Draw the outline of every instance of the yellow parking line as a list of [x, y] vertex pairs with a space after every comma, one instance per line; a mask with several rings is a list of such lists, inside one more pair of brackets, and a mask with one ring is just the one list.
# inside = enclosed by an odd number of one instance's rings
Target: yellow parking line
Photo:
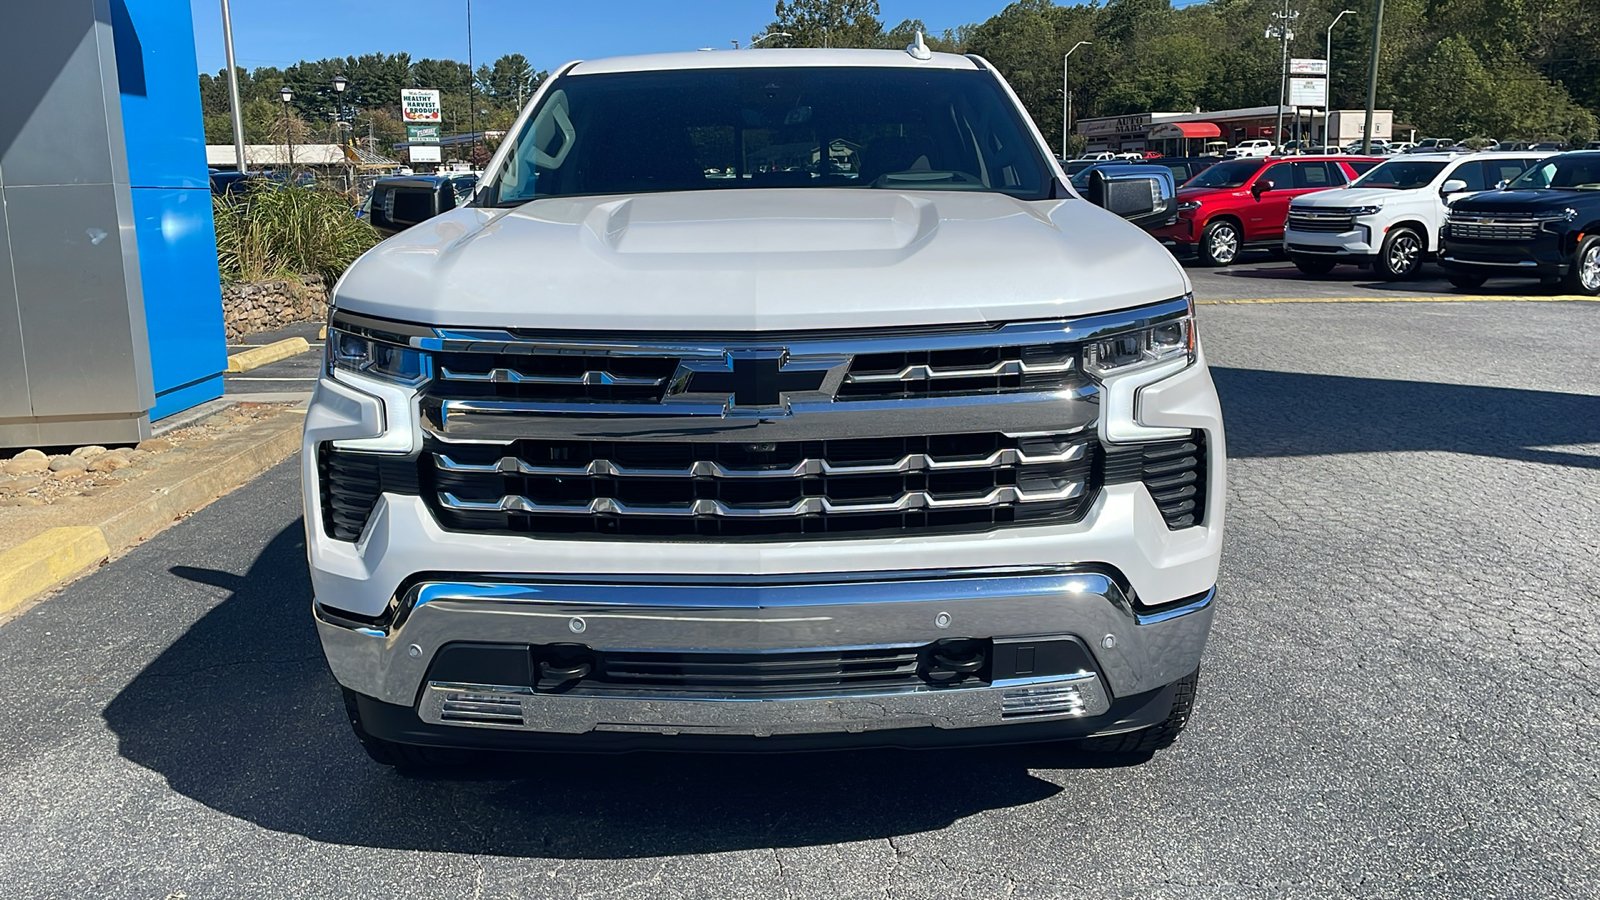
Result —
[[1397, 303], [1420, 302], [1564, 302], [1577, 301], [1600, 302], [1600, 297], [1572, 295], [1537, 296], [1483, 295], [1460, 295], [1426, 296], [1400, 295], [1395, 296], [1255, 298], [1196, 300], [1197, 305], [1268, 304], [1301, 303]]

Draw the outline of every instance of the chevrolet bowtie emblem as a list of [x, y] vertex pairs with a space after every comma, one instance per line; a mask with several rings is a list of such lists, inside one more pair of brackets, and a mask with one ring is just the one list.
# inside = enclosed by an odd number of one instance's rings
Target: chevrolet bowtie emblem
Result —
[[719, 359], [683, 359], [673, 381], [672, 394], [727, 398], [731, 409], [748, 411], [787, 408], [791, 394], [819, 393], [839, 379], [829, 379], [830, 372], [847, 364], [849, 357], [791, 357], [784, 349], [732, 350]]

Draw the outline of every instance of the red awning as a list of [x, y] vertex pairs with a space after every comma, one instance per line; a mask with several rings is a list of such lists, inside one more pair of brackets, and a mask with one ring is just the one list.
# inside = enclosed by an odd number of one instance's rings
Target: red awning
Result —
[[1202, 122], [1180, 122], [1178, 123], [1163, 123], [1152, 127], [1149, 132], [1149, 138], [1154, 139], [1195, 138], [1206, 138], [1221, 137], [1221, 132], [1218, 126], [1212, 123]]

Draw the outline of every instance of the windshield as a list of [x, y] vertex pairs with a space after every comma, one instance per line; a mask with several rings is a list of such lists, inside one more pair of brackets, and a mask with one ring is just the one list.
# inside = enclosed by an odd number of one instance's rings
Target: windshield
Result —
[[1252, 161], [1221, 162], [1210, 167], [1186, 183], [1184, 187], [1225, 188], [1241, 188], [1262, 166], [1261, 161]]
[[753, 188], [855, 187], [900, 190], [996, 191], [1027, 199], [1046, 199], [1050, 186], [1045, 161], [1012, 104], [1001, 93], [993, 76], [981, 71], [818, 67], [654, 71], [560, 77], [552, 86], [520, 135], [484, 199], [498, 206], [515, 205], [544, 197]]
[[1569, 190], [1600, 190], [1600, 157], [1558, 158], [1533, 167], [1511, 182], [1508, 189], [1540, 189], [1551, 188]]
[[1408, 190], [1426, 187], [1448, 164], [1442, 161], [1421, 161], [1391, 160], [1378, 165], [1351, 185], [1356, 188], [1376, 188]]

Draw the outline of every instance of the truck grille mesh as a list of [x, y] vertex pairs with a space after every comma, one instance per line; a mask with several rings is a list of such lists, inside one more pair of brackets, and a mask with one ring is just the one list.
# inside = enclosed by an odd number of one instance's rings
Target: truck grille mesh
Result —
[[1091, 434], [1010, 437], [996, 433], [792, 442], [766, 444], [523, 440], [504, 445], [431, 445], [424, 457], [425, 497], [445, 528], [550, 535], [596, 535], [683, 538], [762, 538], [910, 530], [981, 529], [1003, 524], [1072, 522], [1080, 519], [1094, 493], [1093, 472], [1099, 447]]
[[1197, 432], [1190, 438], [1106, 450], [1103, 472], [1105, 483], [1142, 482], [1149, 491], [1169, 528], [1174, 530], [1202, 524], [1206, 501], [1206, 451], [1203, 433]]
[[1448, 222], [1448, 235], [1453, 238], [1468, 240], [1523, 241], [1537, 237], [1541, 226], [1537, 223], [1523, 222], [1514, 220], [1466, 221], [1453, 216]]
[[1322, 215], [1309, 215], [1293, 212], [1287, 216], [1287, 230], [1305, 233], [1343, 233], [1354, 230], [1354, 216], [1333, 214]]

